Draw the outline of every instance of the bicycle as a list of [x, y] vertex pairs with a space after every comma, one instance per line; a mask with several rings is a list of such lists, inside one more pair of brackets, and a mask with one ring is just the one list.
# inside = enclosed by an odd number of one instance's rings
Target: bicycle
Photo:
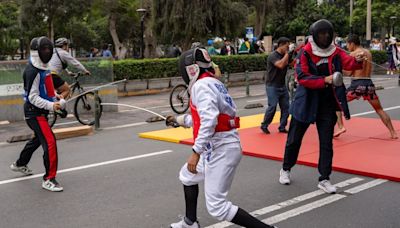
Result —
[[182, 114], [186, 112], [188, 110], [189, 106], [190, 95], [188, 91], [188, 86], [185, 84], [177, 84], [171, 91], [169, 100], [170, 104], [171, 107], [174, 112], [178, 114]]
[[[95, 122], [94, 118], [95, 106], [95, 96], [94, 92], [85, 92], [84, 88], [80, 84], [78, 79], [82, 75], [79, 71], [78, 73], [73, 73], [69, 76], [73, 76], [73, 82], [70, 86], [71, 94], [75, 94], [75, 90], [77, 92], [77, 96], [76, 100], [74, 104], [74, 115], [77, 120], [84, 125], [93, 125]], [[48, 116], [48, 122], [51, 128], [53, 127], [57, 119], [60, 114], [57, 112], [51, 111]], [[99, 119], [101, 117], [102, 111], [102, 106], [100, 105]], [[101, 100], [99, 97], [98, 101], [101, 105]]]

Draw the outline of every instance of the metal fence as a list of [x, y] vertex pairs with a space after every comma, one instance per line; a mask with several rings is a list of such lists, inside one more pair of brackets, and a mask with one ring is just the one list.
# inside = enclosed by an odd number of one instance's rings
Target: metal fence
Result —
[[[89, 77], [81, 77], [80, 80], [81, 84], [87, 85], [90, 84], [92, 85], [105, 83], [114, 81], [113, 66], [112, 60], [106, 59], [97, 58], [95, 59], [80, 59], [81, 63], [93, 74]], [[16, 84], [23, 83], [22, 75], [25, 68], [27, 64], [27, 61], [4, 61], [0, 63], [0, 85]], [[64, 72], [61, 76], [64, 80], [71, 84], [72, 78], [67, 75]], [[79, 71], [71, 66], [68, 69], [73, 72]]]

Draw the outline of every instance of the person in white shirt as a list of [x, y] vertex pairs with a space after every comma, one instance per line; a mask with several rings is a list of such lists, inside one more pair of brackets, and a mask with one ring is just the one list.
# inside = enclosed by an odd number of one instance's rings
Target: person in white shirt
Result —
[[169, 116], [166, 121], [166, 125], [176, 127], [180, 126], [187, 127], [193, 126], [194, 143], [191, 155], [180, 171], [179, 178], [183, 185], [186, 208], [185, 216], [181, 221], [171, 224], [170, 228], [200, 228], [197, 219], [197, 200], [199, 193], [199, 183], [204, 181], [204, 187], [207, 210], [215, 218], [232, 222], [243, 227], [260, 228], [268, 228], [275, 227], [266, 224], [254, 217], [244, 210], [230, 202], [227, 198], [236, 170], [242, 156], [240, 140], [237, 130], [240, 121], [236, 112], [237, 107], [222, 82], [215, 77], [215, 68], [206, 49], [196, 47], [185, 52], [180, 56], [179, 65], [180, 72], [190, 92], [190, 104], [191, 114], [187, 114], [176, 117]]
[[58, 38], [55, 42], [55, 47], [53, 55], [49, 63], [51, 74], [52, 74], [54, 87], [61, 96], [66, 99], [70, 94], [70, 89], [68, 83], [63, 80], [60, 76], [64, 69], [68, 74], [72, 73], [66, 69], [70, 64], [87, 75], [91, 74], [81, 63], [68, 52], [69, 48], [69, 40], [66, 38]]

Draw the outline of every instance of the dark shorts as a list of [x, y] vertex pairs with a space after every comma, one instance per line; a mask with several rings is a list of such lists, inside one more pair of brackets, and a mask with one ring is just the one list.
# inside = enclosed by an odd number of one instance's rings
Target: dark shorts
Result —
[[378, 99], [378, 97], [375, 91], [375, 87], [371, 79], [356, 79], [358, 80], [353, 80], [352, 79], [351, 84], [347, 89], [347, 96], [348, 100], [353, 99], [360, 99], [362, 96], [364, 100], [373, 100]]
[[52, 78], [54, 87], [56, 90], [66, 82], [60, 77], [60, 76], [56, 74], [52, 74]]

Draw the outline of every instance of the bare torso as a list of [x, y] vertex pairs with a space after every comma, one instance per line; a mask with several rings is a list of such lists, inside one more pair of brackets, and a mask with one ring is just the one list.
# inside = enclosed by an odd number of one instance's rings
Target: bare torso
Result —
[[372, 56], [369, 50], [365, 49], [361, 47], [357, 47], [354, 51], [349, 54], [352, 56], [354, 56], [361, 51], [364, 52], [365, 58], [365, 59], [363, 62], [363, 68], [359, 70], [355, 70], [350, 72], [345, 72], [345, 74], [355, 78], [370, 78], [372, 69], [372, 63], [371, 65], [372, 60]]

